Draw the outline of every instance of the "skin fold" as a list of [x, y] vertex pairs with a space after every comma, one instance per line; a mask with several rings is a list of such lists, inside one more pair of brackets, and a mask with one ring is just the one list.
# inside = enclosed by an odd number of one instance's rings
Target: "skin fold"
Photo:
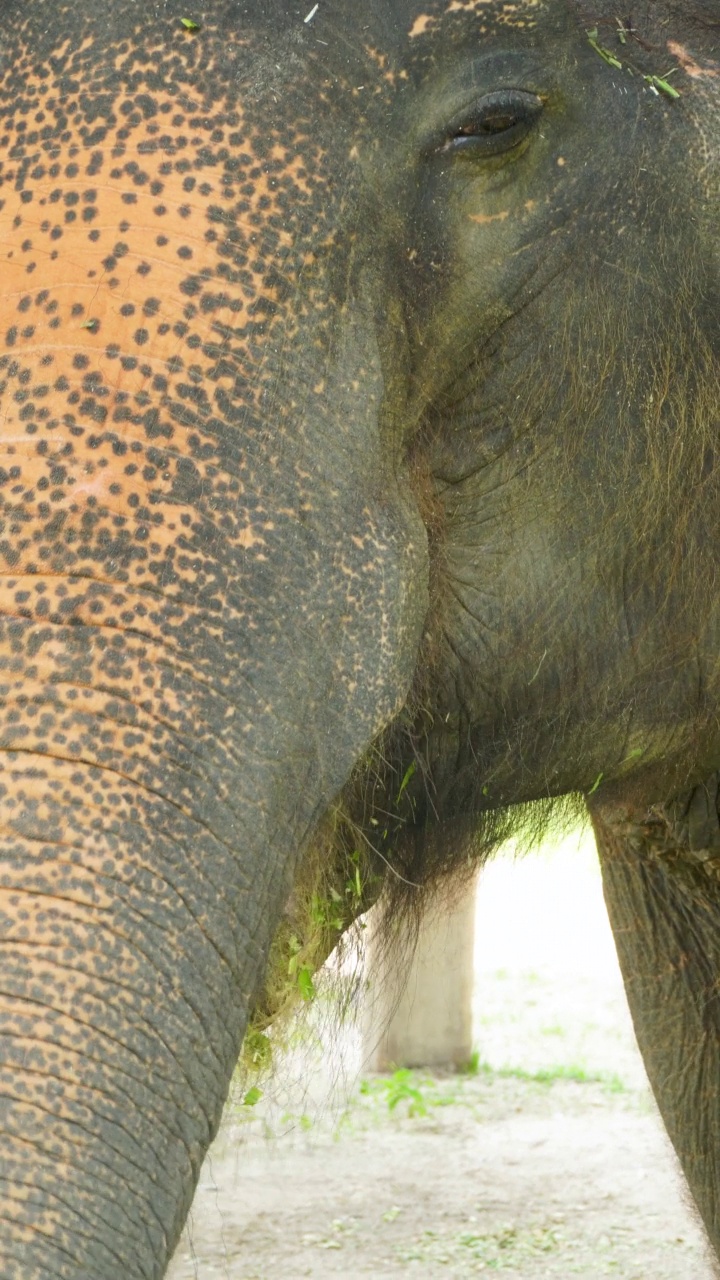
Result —
[[587, 794], [637, 1034], [666, 1124], [717, 1252], [717, 1024], [719, 685], [718, 539], [720, 22], [715, 0], [643, 0], [630, 15], [609, 0], [370, 0], [332, 0], [305, 14], [283, 0], [206, 0], [191, 12], [174, 0], [3, 0], [0, 62], [0, 1274], [4, 1280], [154, 1280], [165, 1273], [219, 1118], [250, 1013], [269, 1009], [267, 959], [289, 931], [308, 884], [339, 885], [340, 918], [320, 940], [313, 962], [378, 894], [390, 921], [419, 909], [425, 893], [491, 854], [504, 836]]

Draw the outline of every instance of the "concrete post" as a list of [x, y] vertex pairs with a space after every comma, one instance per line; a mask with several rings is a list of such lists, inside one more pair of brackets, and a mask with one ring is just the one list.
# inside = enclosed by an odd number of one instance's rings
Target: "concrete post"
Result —
[[449, 909], [431, 908], [421, 924], [417, 947], [409, 969], [397, 958], [403, 955], [403, 938], [395, 955], [383, 956], [373, 944], [372, 933], [368, 944], [368, 976], [363, 1022], [363, 1056], [366, 1070], [381, 1071], [402, 1067], [458, 1067], [467, 1062], [472, 1054], [472, 1012], [475, 892], [472, 887]]

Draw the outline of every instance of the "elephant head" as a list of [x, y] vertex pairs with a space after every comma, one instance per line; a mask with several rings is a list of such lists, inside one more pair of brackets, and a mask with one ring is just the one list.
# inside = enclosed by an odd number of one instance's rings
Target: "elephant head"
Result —
[[175, 0], [5, 0], [0, 58], [0, 254], [3, 265], [0, 374], [0, 956], [2, 1275], [9, 1280], [162, 1277], [222, 1108], [250, 1009], [261, 1004], [268, 954], [302, 868], [313, 861], [329, 879], [363, 848], [362, 878], [347, 918], [378, 894], [385, 871], [398, 908], [469, 855], [484, 857], [517, 820], [515, 806], [587, 791], [624, 821], [693, 790], [720, 766], [717, 564], [720, 64], [716, 0], [645, 0], [629, 20], [608, 0], [325, 0], [303, 12], [284, 0], [208, 0], [187, 11]]

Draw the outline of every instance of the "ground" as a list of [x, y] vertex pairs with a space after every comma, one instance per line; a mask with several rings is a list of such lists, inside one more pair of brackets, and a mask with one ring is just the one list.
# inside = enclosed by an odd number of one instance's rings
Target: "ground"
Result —
[[602, 898], [592, 841], [576, 836], [520, 861], [501, 857], [484, 873], [478, 892], [475, 1017], [477, 1051], [468, 1073], [444, 1076], [401, 1072], [379, 1078], [363, 1072], [360, 1033], [350, 1024], [329, 1041], [319, 1021], [295, 1044], [255, 1107], [243, 1106], [241, 1093], [230, 1102], [221, 1133], [205, 1165], [191, 1216], [168, 1280], [321, 1280], [335, 1276], [404, 1280], [500, 1273], [508, 1280], [613, 1276], [623, 1280], [712, 1280], [715, 1272], [657, 1114], [634, 1041]]

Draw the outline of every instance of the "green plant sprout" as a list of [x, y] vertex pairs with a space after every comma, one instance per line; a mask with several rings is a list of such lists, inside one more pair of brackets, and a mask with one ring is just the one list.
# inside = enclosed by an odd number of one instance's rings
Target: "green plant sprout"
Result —
[[[587, 38], [591, 46], [606, 63], [616, 69], [621, 70], [625, 69], [632, 74], [635, 69], [628, 63], [624, 64], [612, 51], [599, 42], [599, 33], [597, 27], [586, 31]], [[641, 77], [655, 94], [663, 94], [673, 99], [679, 99], [681, 95], [679, 91], [669, 83], [668, 77], [676, 72], [679, 68], [675, 67], [660, 75], [645, 74]], [[626, 36], [633, 33], [617, 19], [618, 25], [617, 35], [621, 44], [625, 46], [627, 42]]]

